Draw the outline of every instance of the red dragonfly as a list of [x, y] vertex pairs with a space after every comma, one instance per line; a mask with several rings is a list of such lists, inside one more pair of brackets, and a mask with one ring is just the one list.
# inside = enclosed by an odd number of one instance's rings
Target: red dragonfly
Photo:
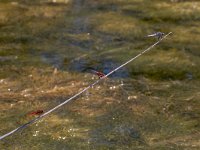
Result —
[[105, 76], [105, 74], [101, 72], [91, 69], [90, 70], [99, 77], [99, 79]]
[[36, 110], [38, 111], [34, 111], [27, 114], [27, 115], [31, 116], [36, 115], [40, 115], [45, 112], [42, 110]]

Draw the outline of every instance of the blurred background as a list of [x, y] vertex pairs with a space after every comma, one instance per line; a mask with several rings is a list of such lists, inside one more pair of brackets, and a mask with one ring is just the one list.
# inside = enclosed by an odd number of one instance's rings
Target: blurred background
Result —
[[35, 115], [26, 115], [31, 112], [39, 110], [47, 111], [64, 101], [98, 79], [98, 77], [87, 70], [88, 66], [106, 74], [110, 71], [138, 54], [158, 40], [154, 38], [145, 38], [146, 35], [159, 31], [166, 33], [174, 32], [157, 46], [131, 63], [119, 70], [101, 83], [88, 91], [78, 98], [27, 128], [0, 141], [0, 149], [32, 150], [45, 149], [51, 150], [58, 149], [82, 149], [86, 150], [93, 149], [168, 149], [200, 149], [200, 45], [200, 1], [196, 0], [32, 0], [0, 0], [0, 132], [0, 136], [36, 117]]

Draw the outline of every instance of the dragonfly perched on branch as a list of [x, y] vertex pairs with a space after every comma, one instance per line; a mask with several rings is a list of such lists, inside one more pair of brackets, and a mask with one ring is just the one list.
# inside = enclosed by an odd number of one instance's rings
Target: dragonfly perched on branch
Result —
[[37, 111], [33, 111], [27, 114], [29, 116], [40, 115], [44, 113], [44, 111], [42, 110], [35, 110]]
[[105, 76], [106, 75], [102, 72], [98, 71], [95, 69], [91, 67], [87, 67], [87, 68], [83, 70], [87, 70], [96, 75], [100, 78], [99, 79]]
[[157, 37], [158, 40], [160, 40], [165, 34], [161, 32], [157, 32], [146, 36], [144, 37]]

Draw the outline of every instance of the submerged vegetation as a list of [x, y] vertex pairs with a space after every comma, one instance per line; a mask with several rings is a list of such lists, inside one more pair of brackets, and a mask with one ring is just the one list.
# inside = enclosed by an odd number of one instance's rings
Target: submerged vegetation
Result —
[[88, 67], [92, 67], [106, 74], [114, 68], [139, 53], [157, 40], [149, 37], [145, 39], [145, 35], [158, 31], [167, 33], [171, 31], [173, 35], [169, 37], [152, 50], [88, 91], [80, 97], [29, 127], [0, 141], [0, 149], [82, 149], [86, 150], [93, 149], [194, 149], [200, 149], [200, 66], [200, 35], [200, 2], [183, 0], [100, 0], [36, 0], [32, 1], [26, 0], [1, 0], [0, 5], [0, 106], [0, 136], [36, 117], [27, 115], [31, 112], [37, 110], [47, 111], [62, 102], [99, 78], [83, 70]]

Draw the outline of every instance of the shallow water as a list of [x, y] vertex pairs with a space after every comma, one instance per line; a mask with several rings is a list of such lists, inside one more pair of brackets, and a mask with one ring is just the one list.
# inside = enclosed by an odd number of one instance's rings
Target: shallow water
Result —
[[36, 117], [27, 115], [34, 111], [41, 110], [45, 112], [61, 103], [98, 79], [99, 77], [86, 70], [89, 68], [93, 68], [106, 74], [124, 62], [140, 53], [144, 49], [154, 43], [157, 39], [145, 39], [144, 36], [155, 31], [167, 32], [172, 31], [173, 35], [164, 40], [155, 48], [147, 54], [141, 56], [135, 61], [116, 72], [73, 101], [26, 128], [0, 141], [0, 149], [105, 149], [199, 149], [200, 145], [199, 140], [200, 135], [199, 114], [200, 83], [199, 56], [199, 26], [200, 2], [190, 1], [183, 2], [165, 1], [153, 1], [149, 2], [139, 0], [117, 1], [109, 0], [96, 1], [86, 0], [59, 0], [55, 1], [45, 0], [28, 1], [24, 0], [13, 1], [5, 0], [0, 2], [0, 88], [0, 136], [12, 130]]

